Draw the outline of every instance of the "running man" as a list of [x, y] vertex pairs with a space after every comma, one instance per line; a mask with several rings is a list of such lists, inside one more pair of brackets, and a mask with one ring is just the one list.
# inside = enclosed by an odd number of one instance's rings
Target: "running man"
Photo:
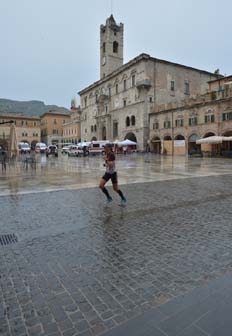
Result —
[[122, 204], [126, 204], [126, 199], [123, 194], [121, 190], [119, 189], [118, 184], [117, 174], [115, 164], [115, 156], [112, 150], [112, 146], [111, 144], [107, 144], [105, 145], [106, 155], [105, 162], [104, 166], [106, 167], [106, 171], [99, 184], [99, 187], [107, 197], [107, 202], [110, 203], [112, 202], [112, 198], [109, 194], [108, 190], [105, 188], [105, 184], [111, 179], [114, 191], [118, 193], [121, 198], [121, 202]]

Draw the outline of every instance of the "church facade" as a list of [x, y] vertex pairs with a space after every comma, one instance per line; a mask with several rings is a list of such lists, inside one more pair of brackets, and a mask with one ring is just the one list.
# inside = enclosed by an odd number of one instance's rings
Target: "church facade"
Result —
[[162, 104], [168, 104], [180, 101], [184, 99], [193, 97], [197, 95], [206, 93], [208, 88], [208, 82], [221, 77], [219, 75], [187, 66], [155, 58], [147, 54], [141, 54], [123, 65], [124, 33], [124, 27], [122, 23], [117, 24], [112, 14], [107, 20], [105, 25], [101, 25], [100, 30], [100, 79], [79, 92], [81, 107], [81, 139], [86, 141], [97, 140], [122, 140], [127, 138], [137, 142], [139, 150], [144, 150], [147, 144], [150, 140], [150, 116], [155, 107]]

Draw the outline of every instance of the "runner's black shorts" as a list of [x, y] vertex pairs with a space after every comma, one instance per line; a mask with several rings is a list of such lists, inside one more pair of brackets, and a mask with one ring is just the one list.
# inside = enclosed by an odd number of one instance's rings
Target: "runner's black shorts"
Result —
[[112, 184], [117, 184], [118, 182], [117, 176], [117, 172], [115, 172], [112, 174], [106, 172], [102, 178], [103, 179], [107, 182], [111, 179]]

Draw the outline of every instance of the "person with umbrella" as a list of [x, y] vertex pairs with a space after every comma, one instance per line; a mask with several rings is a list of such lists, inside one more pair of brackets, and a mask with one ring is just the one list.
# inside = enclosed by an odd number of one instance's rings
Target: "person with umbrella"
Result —
[[112, 202], [112, 198], [109, 193], [105, 186], [106, 183], [111, 179], [114, 191], [117, 192], [121, 199], [121, 205], [126, 204], [126, 199], [122, 192], [119, 188], [118, 185], [118, 181], [116, 168], [115, 163], [115, 156], [112, 150], [112, 144], [106, 144], [105, 147], [106, 154], [104, 167], [105, 166], [106, 167], [106, 171], [99, 184], [99, 187], [106, 196], [107, 198], [107, 202], [110, 203]]

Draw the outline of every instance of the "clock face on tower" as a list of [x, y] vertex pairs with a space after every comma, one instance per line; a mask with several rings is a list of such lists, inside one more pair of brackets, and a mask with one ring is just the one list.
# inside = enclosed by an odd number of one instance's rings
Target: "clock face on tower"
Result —
[[106, 57], [104, 55], [102, 58], [102, 65], [105, 65], [106, 63]]

